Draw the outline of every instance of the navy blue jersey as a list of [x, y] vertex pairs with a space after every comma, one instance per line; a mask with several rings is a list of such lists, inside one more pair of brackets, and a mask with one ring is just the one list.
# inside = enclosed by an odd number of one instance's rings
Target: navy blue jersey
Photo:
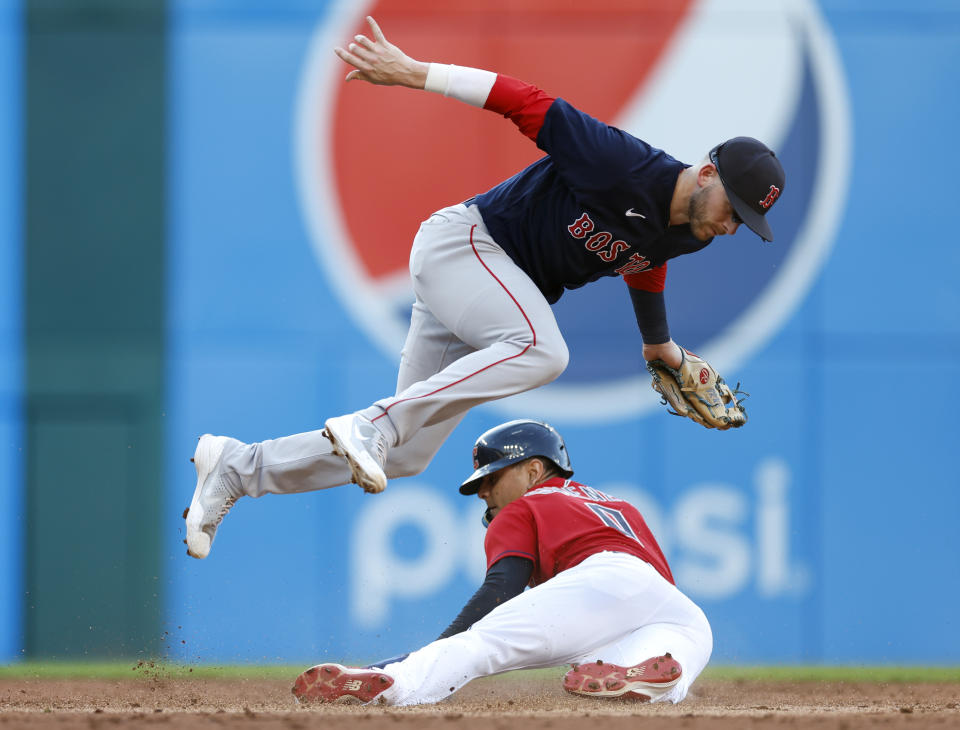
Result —
[[663, 266], [668, 259], [701, 249], [710, 242], [695, 239], [688, 225], [669, 226], [670, 204], [679, 173], [687, 166], [641, 140], [585, 114], [562, 99], [552, 99], [536, 88], [501, 75], [485, 106], [513, 119], [548, 155], [475, 199], [491, 236], [531, 278], [551, 304], [567, 289], [577, 288], [602, 276], [630, 276]]

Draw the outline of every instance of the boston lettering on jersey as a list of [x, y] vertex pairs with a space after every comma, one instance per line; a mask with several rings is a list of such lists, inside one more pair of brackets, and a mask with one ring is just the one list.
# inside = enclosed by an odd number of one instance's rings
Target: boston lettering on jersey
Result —
[[608, 551], [630, 554], [650, 564], [668, 581], [674, 582], [667, 561], [639, 511], [628, 503], [585, 485], [555, 477], [543, 483], [504, 507], [490, 524], [485, 540], [488, 569], [503, 557], [518, 556], [530, 559], [534, 563], [531, 585], [540, 584], [596, 553]]
[[[533, 86], [499, 74], [484, 106], [509, 118], [548, 155], [474, 199], [493, 238], [534, 281], [550, 303], [557, 301], [565, 289], [573, 289], [604, 276], [628, 276], [665, 266], [668, 259], [698, 250], [708, 244], [694, 238], [688, 225], [669, 226], [669, 210], [677, 178], [686, 165], [634, 136], [600, 121]], [[662, 288], [662, 271], [652, 279]]]
[[[627, 251], [630, 247], [624, 240], [614, 240], [613, 234], [606, 232], [599, 232], [587, 237], [596, 227], [588, 213], [583, 213], [575, 222], [568, 227], [569, 234], [576, 239], [587, 239], [584, 244], [586, 249], [595, 253], [604, 261], [613, 261], [621, 251]], [[634, 252], [627, 264], [615, 269], [615, 273], [622, 275], [638, 273], [650, 266], [649, 260], [644, 256]]]

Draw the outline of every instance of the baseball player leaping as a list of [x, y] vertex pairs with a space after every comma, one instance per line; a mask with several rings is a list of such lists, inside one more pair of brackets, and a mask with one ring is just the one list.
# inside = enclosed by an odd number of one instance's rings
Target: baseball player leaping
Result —
[[675, 587], [669, 566], [638, 510], [628, 503], [574, 481], [571, 463], [562, 436], [545, 423], [526, 420], [509, 422], [480, 435], [474, 449], [474, 471], [459, 488], [464, 495], [476, 494], [487, 503], [485, 549], [488, 567], [484, 583], [438, 640], [408, 655], [359, 669], [324, 663], [307, 669], [296, 680], [292, 691], [300, 702], [330, 702], [345, 697], [402, 706], [440, 701], [475, 678], [518, 669], [574, 664], [563, 680], [565, 690], [579, 695], [680, 702], [707, 663], [712, 650], [712, 632], [703, 611]]
[[346, 79], [433, 91], [506, 116], [547, 155], [487, 192], [432, 214], [421, 226], [411, 249], [410, 267], [415, 299], [394, 395], [356, 413], [327, 419], [324, 429], [249, 445], [223, 436], [202, 435], [194, 456], [198, 483], [186, 516], [188, 553], [197, 558], [206, 557], [220, 521], [239, 497], [317, 490], [356, 481], [366, 492], [382, 492], [388, 479], [421, 473], [470, 407], [548, 384], [565, 369], [569, 353], [550, 307], [564, 292], [605, 276], [622, 276], [628, 286], [656, 388], [676, 411], [710, 427], [727, 428], [744, 424], [745, 411], [709, 364], [677, 346], [669, 335], [663, 294], [667, 260], [705, 248], [716, 235], [733, 234], [743, 222], [767, 241], [773, 239], [765, 215], [783, 190], [784, 173], [774, 154], [756, 139], [738, 137], [718, 145], [697, 165], [689, 166], [621, 130], [609, 126], [528, 84], [490, 71], [415, 61], [388, 42], [374, 20], [368, 17], [373, 39], [360, 35], [335, 54], [353, 67]]

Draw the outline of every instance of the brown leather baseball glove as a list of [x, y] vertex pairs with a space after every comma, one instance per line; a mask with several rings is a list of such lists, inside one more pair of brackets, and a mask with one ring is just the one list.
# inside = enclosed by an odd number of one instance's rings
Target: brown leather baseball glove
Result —
[[647, 363], [647, 368], [653, 379], [652, 386], [662, 397], [662, 402], [672, 414], [686, 417], [706, 427], [724, 430], [743, 426], [748, 419], [743, 405], [737, 400], [737, 395], [747, 395], [738, 389], [731, 390], [710, 364], [693, 353], [681, 348], [683, 359], [680, 368], [675, 370], [661, 360], [654, 360]]

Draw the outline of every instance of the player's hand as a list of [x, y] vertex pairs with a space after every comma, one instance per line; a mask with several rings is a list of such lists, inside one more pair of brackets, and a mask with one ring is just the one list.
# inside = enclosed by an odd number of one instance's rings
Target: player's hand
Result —
[[347, 48], [335, 47], [334, 51], [341, 60], [355, 68], [347, 74], [345, 81], [351, 81], [357, 79], [380, 85], [398, 85], [420, 89], [424, 89], [428, 68], [428, 64], [414, 60], [388, 41], [374, 19], [366, 16], [373, 36], [373, 40], [361, 34], [356, 35]]
[[672, 339], [665, 343], [652, 345], [644, 343], [642, 355], [647, 362], [659, 360], [663, 361], [672, 368], [679, 369], [683, 361], [683, 356], [680, 348]]

